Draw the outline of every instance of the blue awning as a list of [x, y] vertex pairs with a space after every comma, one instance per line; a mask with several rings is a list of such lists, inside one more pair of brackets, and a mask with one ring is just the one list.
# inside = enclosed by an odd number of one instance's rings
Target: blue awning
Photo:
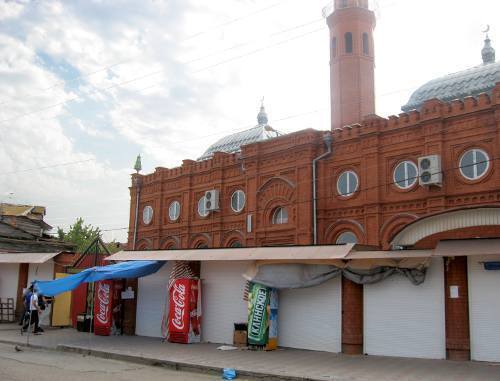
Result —
[[500, 262], [496, 261], [491, 261], [489, 262], [484, 262], [484, 266], [485, 270], [500, 270]]
[[109, 279], [137, 278], [146, 276], [155, 273], [162, 267], [165, 262], [161, 261], [135, 261], [131, 262], [126, 262], [105, 266], [95, 267], [83, 270], [82, 272], [59, 279], [50, 281], [41, 281], [35, 280], [34, 285], [35, 289], [41, 294], [47, 296], [54, 296], [61, 293], [75, 289], [82, 283], [86, 283]]

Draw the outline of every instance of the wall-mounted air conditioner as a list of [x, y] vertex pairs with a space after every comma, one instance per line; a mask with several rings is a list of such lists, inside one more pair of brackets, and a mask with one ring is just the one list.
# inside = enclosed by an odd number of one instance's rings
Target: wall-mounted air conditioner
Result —
[[214, 189], [215, 190], [210, 190], [205, 192], [205, 209], [208, 211], [214, 211], [219, 210], [219, 191]]
[[430, 155], [418, 158], [419, 184], [422, 186], [442, 186], [442, 176], [441, 159], [440, 155]]

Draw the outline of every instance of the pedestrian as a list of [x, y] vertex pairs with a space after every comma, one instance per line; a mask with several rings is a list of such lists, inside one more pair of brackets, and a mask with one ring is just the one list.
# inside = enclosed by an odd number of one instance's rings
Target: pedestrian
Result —
[[25, 288], [23, 291], [23, 309], [19, 323], [20, 326], [24, 326], [25, 321], [28, 319], [29, 311], [29, 303], [31, 296], [31, 292], [29, 288]]
[[37, 335], [42, 334], [39, 325], [39, 313], [41, 313], [41, 309], [38, 302], [38, 296], [37, 292], [33, 289], [33, 285], [31, 285], [29, 291], [30, 289], [31, 295], [29, 301], [29, 317], [27, 321], [22, 328], [22, 332], [26, 332], [30, 324], [33, 326], [33, 333]]

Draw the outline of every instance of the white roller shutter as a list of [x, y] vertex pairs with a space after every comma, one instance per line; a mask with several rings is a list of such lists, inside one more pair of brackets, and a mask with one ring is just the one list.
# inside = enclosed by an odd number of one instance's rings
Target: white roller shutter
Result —
[[298, 289], [280, 290], [279, 294], [278, 323], [278, 346], [284, 347], [332, 352], [336, 353], [341, 351], [341, 278], [337, 277], [315, 287]]
[[202, 290], [202, 338], [204, 342], [233, 344], [234, 323], [243, 322], [247, 322], [247, 303], [242, 299], [246, 281], [242, 276], [250, 262], [201, 262], [201, 268]]
[[19, 264], [14, 264], [2, 263], [0, 266], [0, 298], [5, 299], [10, 298], [14, 298], [14, 304], [16, 304], [17, 293], [19, 272]]
[[47, 262], [39, 264], [35, 264], [33, 263], [29, 264], [28, 279], [28, 286], [35, 280], [39, 280], [43, 281], [52, 280], [54, 279], [54, 262], [51, 260], [47, 261]]
[[500, 299], [499, 295], [500, 287], [500, 271], [484, 270], [483, 261], [500, 261], [500, 256], [495, 257], [468, 257], [468, 264], [469, 304], [471, 356], [472, 360], [483, 361], [500, 362]]
[[138, 283], [137, 308], [136, 313], [136, 335], [152, 337], [162, 337], [161, 322], [162, 324], [163, 313], [168, 294], [167, 291], [168, 281], [172, 267], [171, 261], [164, 264], [158, 272], [145, 277], [139, 278]]
[[443, 261], [440, 257], [432, 260], [423, 284], [415, 286], [405, 277], [398, 275], [394, 275], [378, 283], [364, 286], [364, 350], [366, 354], [374, 355], [425, 358], [444, 359], [446, 355], [445, 340], [445, 306]]

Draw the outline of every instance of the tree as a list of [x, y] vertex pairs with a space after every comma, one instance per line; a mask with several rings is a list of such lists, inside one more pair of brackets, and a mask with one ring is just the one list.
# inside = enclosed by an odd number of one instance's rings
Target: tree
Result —
[[73, 225], [72, 224], [67, 232], [66, 232], [60, 227], [57, 228], [57, 233], [59, 240], [70, 243], [75, 244], [77, 252], [83, 252], [91, 242], [94, 239], [100, 235], [100, 229], [89, 224], [85, 225], [83, 218], [79, 217]]

